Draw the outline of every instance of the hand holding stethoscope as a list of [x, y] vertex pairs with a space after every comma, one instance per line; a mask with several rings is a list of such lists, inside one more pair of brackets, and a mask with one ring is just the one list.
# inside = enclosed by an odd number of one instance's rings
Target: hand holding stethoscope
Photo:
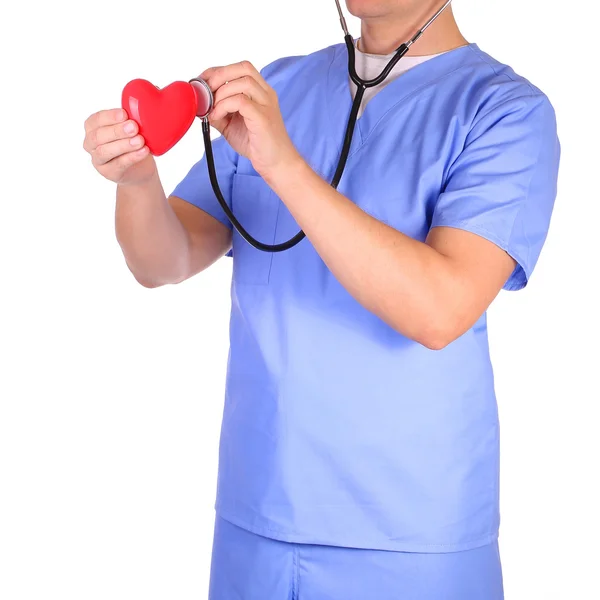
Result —
[[227, 66], [207, 69], [199, 77], [207, 83], [214, 95], [214, 106], [208, 117], [209, 123], [221, 133], [236, 152], [250, 160], [255, 170], [268, 182], [271, 173], [287, 162], [301, 159], [286, 131], [276, 92], [271, 88], [251, 62], [245, 61]]

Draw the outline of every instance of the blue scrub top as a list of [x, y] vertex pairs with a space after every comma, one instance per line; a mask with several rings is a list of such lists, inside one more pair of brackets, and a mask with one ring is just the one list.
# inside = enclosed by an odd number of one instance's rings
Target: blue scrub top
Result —
[[[443, 552], [470, 549], [497, 539], [499, 521], [499, 429], [485, 314], [468, 332], [442, 350], [432, 351], [400, 334], [362, 306], [338, 283], [307, 238], [291, 250], [271, 255], [252, 248], [234, 230], [229, 359], [220, 449], [217, 507], [218, 515], [255, 533], [287, 541], [400, 551]], [[553, 108], [544, 93], [471, 43], [418, 65], [384, 88], [370, 101], [358, 122], [340, 192], [368, 213], [412, 238], [424, 241], [431, 227], [446, 226], [471, 231], [497, 244], [518, 262], [504, 289], [517, 290], [526, 286], [546, 237], [555, 196], [560, 151]], [[337, 44], [307, 56], [283, 58], [264, 68], [263, 75], [277, 93], [289, 135], [310, 166], [329, 182], [334, 174], [351, 105], [345, 44]], [[251, 234], [265, 243], [283, 242], [299, 229], [287, 208], [246, 160], [220, 138], [213, 144], [218, 175], [226, 200]], [[200, 208], [231, 228], [212, 191], [204, 158], [192, 168], [172, 193]]]

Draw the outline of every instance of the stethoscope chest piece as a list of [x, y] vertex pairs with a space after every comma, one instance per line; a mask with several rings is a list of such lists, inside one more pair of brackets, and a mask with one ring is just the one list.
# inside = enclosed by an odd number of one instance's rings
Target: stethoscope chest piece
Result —
[[206, 81], [200, 78], [192, 78], [189, 82], [194, 91], [196, 98], [196, 116], [201, 119], [205, 119], [213, 108], [214, 102], [214, 97], [212, 92]]

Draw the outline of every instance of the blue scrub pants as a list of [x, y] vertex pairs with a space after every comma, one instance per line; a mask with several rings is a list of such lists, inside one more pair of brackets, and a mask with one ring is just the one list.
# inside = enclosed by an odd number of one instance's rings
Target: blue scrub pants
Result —
[[209, 600], [503, 600], [502, 572], [497, 542], [468, 551], [445, 553], [414, 553], [356, 549], [319, 545], [287, 543], [257, 535], [217, 517], [213, 547]]

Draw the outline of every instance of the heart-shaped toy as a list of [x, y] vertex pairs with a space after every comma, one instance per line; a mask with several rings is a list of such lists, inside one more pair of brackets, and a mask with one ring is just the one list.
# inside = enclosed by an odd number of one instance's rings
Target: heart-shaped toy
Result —
[[162, 89], [143, 79], [134, 79], [125, 86], [122, 93], [122, 105], [130, 118], [137, 122], [140, 134], [144, 137], [146, 144], [153, 155], [158, 156], [164, 154], [174, 146], [185, 134], [191, 126], [196, 116], [202, 116], [209, 111], [208, 102], [212, 105], [212, 95], [206, 83], [198, 79], [192, 82], [177, 81]]

